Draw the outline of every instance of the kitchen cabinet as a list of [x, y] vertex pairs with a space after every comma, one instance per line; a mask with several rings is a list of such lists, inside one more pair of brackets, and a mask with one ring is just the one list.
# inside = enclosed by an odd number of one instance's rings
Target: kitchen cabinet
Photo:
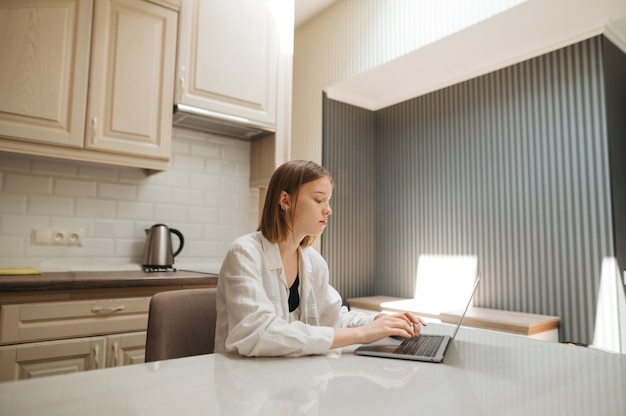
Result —
[[211, 112], [220, 116], [235, 116], [275, 130], [275, 134], [261, 138], [263, 151], [252, 150], [252, 163], [262, 168], [255, 168], [250, 182], [252, 187], [266, 186], [272, 171], [280, 164], [288, 160], [291, 129], [291, 114], [294, 0], [231, 0], [227, 2], [219, 0], [181, 0], [177, 67], [176, 104], [182, 104]]
[[142, 362], [145, 348], [145, 331], [147, 324], [150, 296], [143, 297], [60, 301], [9, 304], [1, 306], [0, 333], [0, 343], [9, 345], [0, 347], [0, 381], [12, 380], [73, 371], [81, 371]]
[[181, 4], [177, 72], [177, 103], [207, 110], [226, 115], [237, 116], [273, 127], [276, 123], [276, 107], [279, 55], [279, 32], [269, 0], [183, 0]]
[[0, 348], [0, 381], [11, 381], [97, 369], [103, 367], [105, 362], [104, 358], [106, 337], [93, 337], [80, 339], [35, 343], [22, 345], [13, 345]]
[[99, 369], [135, 364], [144, 362], [146, 331], [112, 336], [79, 338], [64, 340], [28, 343], [0, 347], [0, 381], [10, 381]]
[[216, 276], [181, 271], [153, 273], [133, 272], [108, 272], [50, 273], [39, 276], [22, 276], [6, 277], [0, 286], [0, 382], [135, 364], [144, 362], [146, 333], [150, 299], [152, 295], [163, 291], [216, 286]]
[[16, 0], [3, 0], [0, 6], [0, 79], [0, 151], [159, 170], [168, 168], [172, 125], [172, 114], [178, 14], [175, 0], [152, 2], [141, 0], [34, 0], [27, 2]]

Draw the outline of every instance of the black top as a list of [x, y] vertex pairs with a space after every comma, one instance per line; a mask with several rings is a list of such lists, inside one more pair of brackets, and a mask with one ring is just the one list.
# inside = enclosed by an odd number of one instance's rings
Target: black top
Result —
[[289, 297], [288, 301], [289, 307], [289, 312], [292, 312], [298, 308], [300, 300], [299, 295], [299, 275], [297, 275], [295, 280], [290, 289]]

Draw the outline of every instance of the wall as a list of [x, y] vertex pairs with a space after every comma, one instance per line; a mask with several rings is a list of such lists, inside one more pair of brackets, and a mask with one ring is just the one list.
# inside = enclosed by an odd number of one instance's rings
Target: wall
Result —
[[626, 62], [626, 52], [620, 49], [610, 41], [605, 38], [604, 42], [605, 58], [605, 73], [607, 88], [607, 129], [609, 141], [609, 149], [611, 173], [611, 183], [613, 191], [612, 197], [616, 256], [623, 275], [623, 281], [626, 286], [626, 139], [626, 121], [623, 117], [626, 113]]
[[303, 158], [320, 162], [322, 149], [322, 93], [326, 87], [381, 65], [524, 2], [524, 0], [484, 0], [468, 2], [463, 0], [429, 1], [399, 0], [341, 0], [308, 22], [296, 29], [294, 40], [294, 60], [291, 159]]
[[329, 226], [320, 239], [321, 250], [329, 266], [331, 283], [345, 298], [351, 296], [368, 296], [376, 293], [377, 288], [375, 271], [376, 259], [376, 242], [375, 227], [377, 216], [375, 199], [377, 162], [375, 113], [364, 109], [324, 99], [324, 131], [323, 162], [329, 168], [335, 184], [331, 203], [334, 213], [329, 219]]
[[[561, 339], [590, 344], [592, 338], [598, 290], [603, 259], [614, 255], [604, 90], [602, 37], [597, 37], [529, 61], [377, 111], [375, 140], [351, 127], [356, 109], [343, 103], [328, 104], [326, 108], [337, 112], [325, 114], [324, 146], [334, 156], [323, 161], [332, 173], [343, 168], [342, 157], [352, 161], [359, 149], [374, 146], [375, 162], [356, 165], [350, 177], [376, 178], [375, 194], [348, 181], [350, 192], [339, 191], [347, 185], [337, 179], [333, 216], [361, 215], [354, 208], [375, 206], [375, 219], [346, 229], [331, 225], [322, 238], [322, 252], [327, 257], [340, 247], [352, 247], [341, 255], [346, 264], [362, 262], [362, 251], [371, 252], [369, 242], [360, 236], [374, 224], [375, 264], [368, 277], [352, 277], [330, 262], [334, 284], [345, 297], [371, 295], [412, 297], [419, 254], [477, 255], [483, 279], [474, 303], [478, 306], [561, 316]], [[370, 285], [356, 287], [352, 279], [373, 279], [375, 289], [368, 293]], [[350, 213], [338, 213], [347, 206], [345, 199], [352, 198]]]
[[[36, 267], [45, 271], [101, 269], [126, 269], [140, 267], [145, 239], [144, 229], [156, 223], [164, 223], [181, 231], [185, 237], [185, 247], [175, 261], [175, 266], [218, 270], [227, 247], [235, 237], [255, 229], [257, 219], [258, 191], [249, 188], [250, 146], [248, 142], [219, 137], [184, 129], [175, 129], [172, 150], [172, 166], [168, 171], [149, 176], [137, 169], [84, 165], [68, 162], [0, 154], [0, 267]], [[86, 231], [83, 247], [39, 246], [31, 244], [31, 227], [82, 228]]]

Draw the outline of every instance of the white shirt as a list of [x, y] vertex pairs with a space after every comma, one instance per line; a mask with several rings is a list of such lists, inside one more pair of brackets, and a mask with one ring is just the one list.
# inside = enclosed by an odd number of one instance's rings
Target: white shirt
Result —
[[364, 325], [373, 321], [369, 315], [347, 310], [336, 290], [330, 286], [328, 265], [322, 256], [312, 247], [299, 250], [300, 304], [299, 309], [299, 320], [290, 319], [288, 304], [289, 290], [283, 268], [278, 245], [264, 238], [260, 232], [243, 235], [234, 241], [226, 255], [219, 274], [217, 289], [217, 316], [215, 352], [235, 351], [244, 356], [296, 356], [325, 353], [329, 351], [334, 339], [333, 327], [351, 327]]

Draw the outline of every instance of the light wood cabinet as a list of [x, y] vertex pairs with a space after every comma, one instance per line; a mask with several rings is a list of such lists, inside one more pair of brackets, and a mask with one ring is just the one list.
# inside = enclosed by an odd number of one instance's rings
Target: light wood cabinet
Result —
[[0, 347], [0, 381], [11, 381], [106, 368], [143, 363], [145, 356], [146, 331], [102, 337], [91, 337], [10, 345]]
[[279, 34], [275, 14], [270, 6], [271, 0], [183, 0], [181, 4], [178, 53], [176, 102], [226, 115], [232, 115], [275, 127], [279, 56]]
[[140, 332], [116, 335], [107, 337], [106, 367], [115, 367], [140, 363], [144, 363], [145, 359], [146, 331]]
[[227, 2], [219, 0], [182, 0], [180, 12], [179, 42], [177, 50], [176, 103], [182, 104], [222, 115], [227, 119], [233, 116], [271, 127], [276, 132], [252, 141], [250, 187], [265, 188], [275, 168], [289, 159], [291, 128], [293, 50], [294, 0], [231, 0]]
[[90, 87], [88, 105], [88, 125], [86, 135], [86, 148], [124, 154], [133, 154], [165, 160], [169, 160], [172, 125], [172, 111], [177, 21], [177, 12], [140, 0], [96, 0], [90, 72]]
[[4, 381], [133, 364], [143, 361], [145, 353], [145, 340], [150, 297], [78, 300], [54, 302], [41, 302], [8, 304], [0, 306], [0, 344], [9, 344], [0, 347], [0, 381]]
[[59, 374], [135, 364], [144, 362], [146, 333], [150, 299], [156, 293], [171, 290], [194, 288], [215, 287], [215, 284], [194, 283], [167, 286], [90, 289], [80, 289], [64, 291], [0, 292], [0, 382]]
[[44, 0], [7, 0], [0, 3], [0, 82], [0, 151], [159, 170], [166, 169], [169, 162], [172, 125], [172, 111], [178, 13], [173, 9], [142, 0], [62, 0], [51, 2]]
[[105, 364], [105, 353], [106, 337], [93, 337], [89, 338], [44, 342], [0, 347], [0, 381], [12, 381], [54, 375], [64, 374], [103, 368]]
[[43, 0], [24, 1], [20, 0], [5, 0], [0, 3], [0, 91], [0, 136], [32, 143], [42, 143], [75, 148], [82, 148], [85, 122], [93, 1], [75, 0], [61, 0], [54, 2]]

